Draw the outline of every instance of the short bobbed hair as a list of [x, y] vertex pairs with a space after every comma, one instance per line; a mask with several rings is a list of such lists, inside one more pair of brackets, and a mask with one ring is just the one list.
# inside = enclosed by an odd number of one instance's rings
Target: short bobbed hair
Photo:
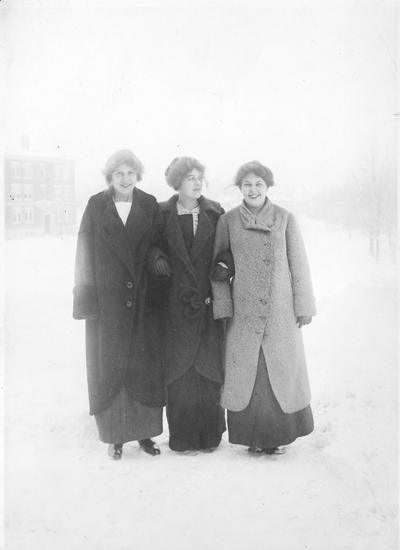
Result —
[[267, 187], [270, 187], [274, 185], [274, 180], [272, 171], [267, 167], [263, 165], [257, 160], [253, 160], [243, 165], [239, 168], [235, 177], [234, 184], [240, 188], [241, 188], [243, 179], [250, 173], [254, 173], [255, 174], [262, 179], [263, 179]]
[[116, 152], [106, 161], [105, 166], [103, 170], [103, 174], [105, 177], [108, 184], [112, 183], [111, 182], [112, 173], [120, 166], [123, 164], [126, 164], [132, 168], [136, 172], [138, 181], [141, 181], [143, 173], [143, 164], [136, 156], [133, 152], [127, 149], [123, 149]]
[[192, 157], [178, 157], [174, 158], [168, 167], [165, 172], [166, 181], [173, 189], [178, 190], [187, 174], [196, 168], [204, 177], [205, 168], [198, 160]]

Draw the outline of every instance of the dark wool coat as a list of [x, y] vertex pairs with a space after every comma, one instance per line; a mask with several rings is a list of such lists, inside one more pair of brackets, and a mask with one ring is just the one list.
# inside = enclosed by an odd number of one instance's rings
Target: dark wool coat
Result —
[[185, 245], [177, 213], [177, 195], [160, 204], [163, 219], [162, 248], [166, 254], [173, 274], [169, 280], [163, 314], [164, 342], [163, 360], [166, 384], [169, 384], [178, 379], [193, 366], [203, 376], [218, 383], [222, 383], [221, 332], [221, 324], [213, 319], [211, 299], [211, 287], [209, 277], [212, 266], [213, 248], [216, 224], [223, 210], [219, 204], [203, 197], [199, 199], [200, 210], [197, 230], [191, 250], [188, 252]]
[[111, 194], [107, 190], [91, 197], [84, 212], [78, 236], [76, 259], [73, 316], [77, 319], [86, 319], [86, 348], [90, 414], [97, 414], [107, 407], [124, 384], [134, 399], [148, 406], [163, 406], [164, 396], [161, 363], [159, 352], [160, 340], [158, 330], [159, 323], [157, 313], [147, 303], [148, 277], [146, 267], [150, 247], [157, 243], [157, 225], [160, 221], [159, 207], [154, 197], [134, 188], [132, 207], [125, 226], [119, 217]]

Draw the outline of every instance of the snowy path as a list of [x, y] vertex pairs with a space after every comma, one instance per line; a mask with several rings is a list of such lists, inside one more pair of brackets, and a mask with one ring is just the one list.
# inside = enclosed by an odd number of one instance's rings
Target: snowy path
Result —
[[182, 457], [168, 450], [166, 430], [158, 439], [163, 455], [149, 458], [134, 443], [126, 446], [123, 460], [113, 463], [105, 457], [105, 446], [98, 442], [93, 418], [88, 417], [84, 354], [83, 323], [71, 320], [71, 287], [74, 244], [73, 238], [6, 242], [8, 255], [7, 398], [6, 510], [7, 514], [6, 550], [150, 550], [236, 550], [254, 547], [267, 550], [396, 550], [397, 475], [396, 470], [396, 307], [390, 264], [371, 265], [362, 240], [322, 230], [306, 236], [313, 267], [319, 313], [313, 324], [305, 329], [316, 429], [314, 433], [289, 447], [286, 455], [275, 457], [249, 457], [243, 447], [229, 445], [226, 438], [216, 453]]

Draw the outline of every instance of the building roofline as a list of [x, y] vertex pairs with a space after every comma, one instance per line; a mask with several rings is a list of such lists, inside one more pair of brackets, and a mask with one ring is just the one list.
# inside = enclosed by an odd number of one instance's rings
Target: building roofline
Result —
[[14, 152], [12, 151], [8, 151], [4, 153], [4, 160], [29, 160], [48, 161], [55, 162], [53, 161], [64, 162], [69, 162], [74, 163], [74, 160], [71, 158], [60, 156], [53, 156], [41, 154], [36, 152], [32, 152], [28, 150], [27, 151], [18, 151]]

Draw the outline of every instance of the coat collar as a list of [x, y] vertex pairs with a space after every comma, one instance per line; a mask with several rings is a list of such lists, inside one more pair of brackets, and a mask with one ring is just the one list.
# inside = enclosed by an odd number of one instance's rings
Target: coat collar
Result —
[[240, 217], [243, 225], [245, 229], [259, 230], [269, 232], [272, 228], [274, 220], [274, 211], [272, 202], [267, 198], [265, 203], [261, 210], [256, 214], [250, 211], [250, 209], [246, 205], [244, 200], [239, 207]]
[[[206, 212], [213, 212], [217, 214], [221, 214], [221, 210], [217, 203], [201, 195], [198, 201], [201, 210], [203, 210]], [[176, 210], [176, 205], [179, 197], [177, 193], [168, 199], [166, 202], [162, 203], [163, 209], [169, 211]]]
[[199, 198], [200, 213], [199, 214], [197, 231], [190, 252], [187, 251], [180, 226], [176, 207], [178, 199], [178, 195], [173, 195], [165, 204], [165, 210], [168, 212], [167, 217], [166, 229], [169, 246], [173, 248], [181, 260], [187, 271], [194, 280], [196, 280], [196, 274], [193, 265], [193, 261], [198, 257], [208, 240], [213, 237], [215, 228], [209, 217], [208, 213], [212, 211], [216, 213], [220, 213], [215, 203], [203, 197]]
[[133, 193], [132, 204], [125, 226], [119, 216], [111, 193], [107, 192], [104, 193], [105, 207], [101, 223], [101, 229], [103, 237], [129, 271], [132, 277], [136, 278], [136, 272], [134, 260], [134, 251], [144, 234], [151, 225], [151, 220], [147, 215], [141, 203], [140, 193], [135, 189]]

